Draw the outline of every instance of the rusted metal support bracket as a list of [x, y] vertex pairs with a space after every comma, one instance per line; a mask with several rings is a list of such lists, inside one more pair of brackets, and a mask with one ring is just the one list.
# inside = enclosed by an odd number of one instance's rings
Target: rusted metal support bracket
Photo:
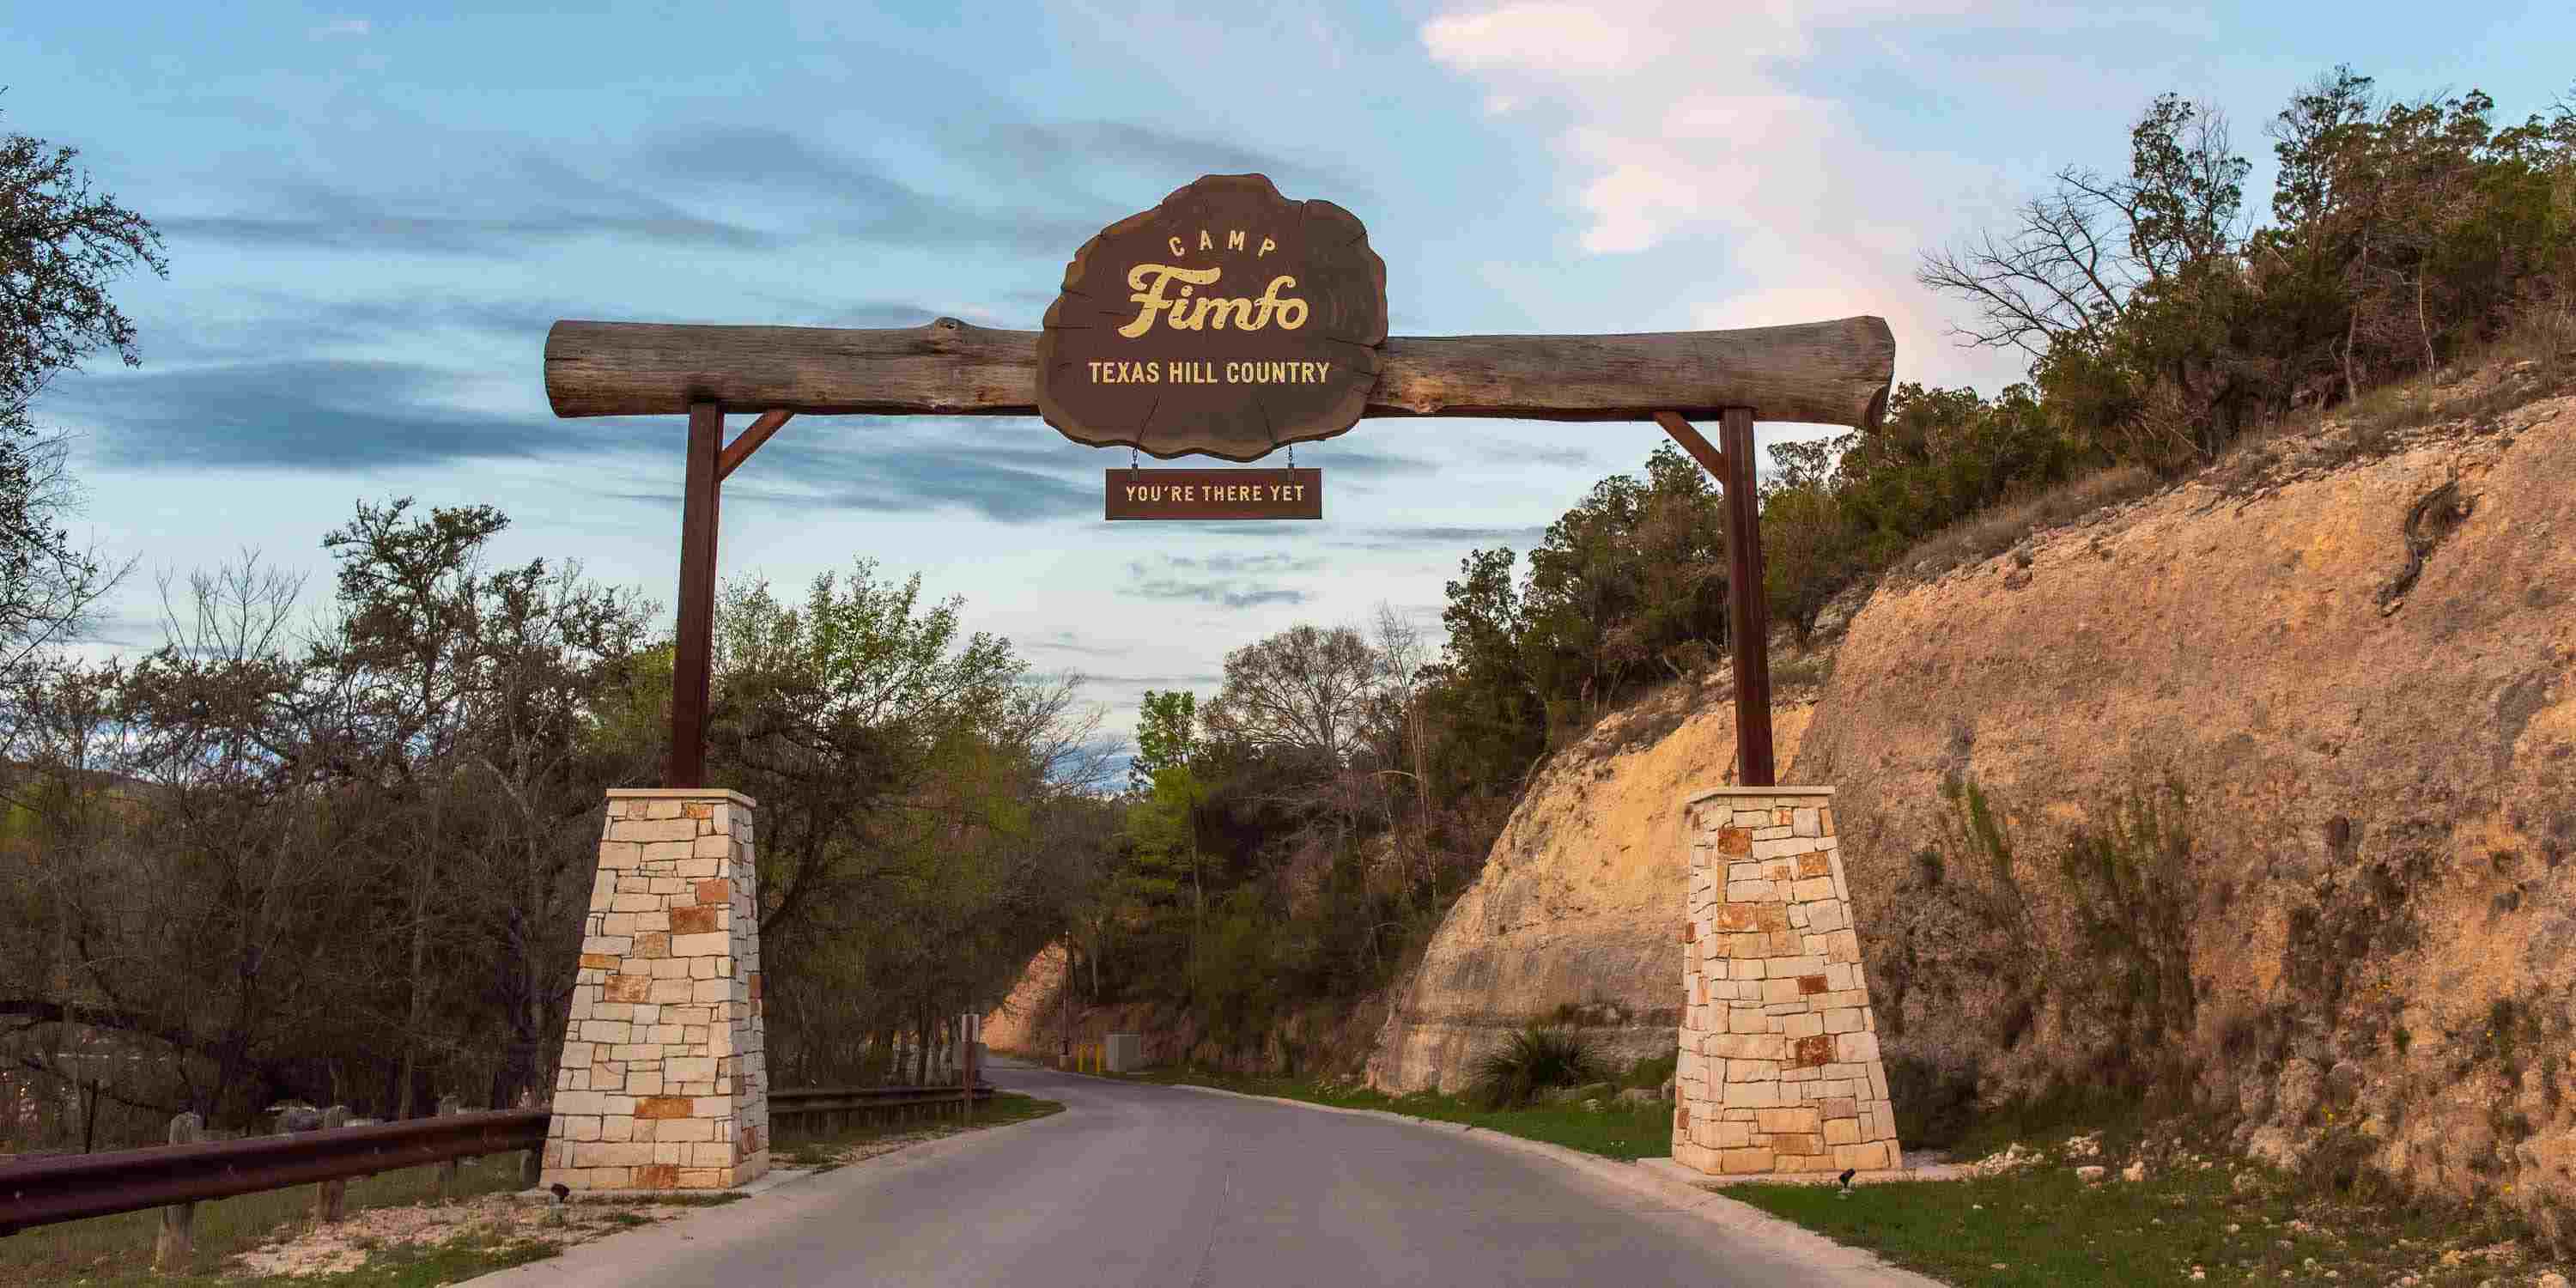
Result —
[[1671, 438], [1687, 452], [1723, 487], [1730, 478], [1725, 455], [1712, 445], [1683, 417], [1673, 412], [1665, 411], [1655, 413], [1655, 421]]
[[738, 436], [723, 448], [719, 455], [716, 476], [719, 481], [727, 477], [792, 417], [793, 411], [772, 410], [763, 413]]

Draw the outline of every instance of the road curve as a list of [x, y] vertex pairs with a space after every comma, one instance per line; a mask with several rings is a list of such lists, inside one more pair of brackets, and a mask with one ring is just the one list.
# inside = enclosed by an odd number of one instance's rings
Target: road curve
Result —
[[1046, 1119], [926, 1144], [661, 1225], [574, 1248], [560, 1257], [475, 1280], [479, 1288], [660, 1288], [903, 1285], [1030, 1285], [1034, 1288], [1369, 1288], [1374, 1285], [1691, 1285], [1695, 1288], [1764, 1288], [1861, 1282], [1849, 1264], [1832, 1270], [1745, 1230], [1714, 1224], [1648, 1188], [1617, 1185], [1548, 1157], [1489, 1144], [1457, 1128], [1019, 1068], [993, 1070], [998, 1085], [1064, 1102], [1066, 1111]]

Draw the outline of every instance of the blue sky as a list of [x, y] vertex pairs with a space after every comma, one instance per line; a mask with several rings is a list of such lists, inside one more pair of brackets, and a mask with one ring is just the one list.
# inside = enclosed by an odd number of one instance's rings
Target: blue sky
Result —
[[[1203, 173], [1263, 170], [1292, 198], [1328, 197], [1359, 215], [1386, 263], [1394, 334], [1621, 331], [1746, 326], [1877, 312], [1897, 329], [1900, 379], [1997, 388], [2018, 366], [1947, 341], [1948, 306], [1911, 284], [1914, 255], [1992, 220], [2062, 164], [2122, 165], [2127, 123], [2168, 88], [2227, 110], [2262, 208], [2271, 169], [2262, 124], [2304, 81], [2345, 60], [2399, 95], [2483, 87], [2513, 120], [2569, 90], [2576, 21], [2564, 5], [2496, 3], [2459, 11], [2291, 0], [2220, 8], [1862, 0], [1834, 3], [1044, 3], [1040, 4], [619, 6], [406, 9], [258, 4], [22, 5], [0, 23], [0, 127], [79, 147], [96, 181], [164, 230], [171, 275], [121, 287], [145, 362], [60, 379], [37, 412], [72, 432], [89, 503], [75, 527], [141, 565], [101, 625], [97, 651], [155, 643], [160, 575], [254, 551], [329, 588], [320, 538], [363, 498], [497, 504], [515, 519], [494, 559], [565, 558], [668, 603], [675, 572], [680, 417], [553, 420], [539, 378], [544, 331], [557, 318], [902, 327], [942, 316], [1034, 329], [1069, 256], [1089, 234]], [[1597, 478], [1637, 467], [1660, 437], [1651, 426], [1373, 420], [1298, 457], [1329, 472], [1322, 524], [1102, 524], [1098, 471], [1127, 462], [1027, 420], [815, 418], [796, 420], [728, 484], [722, 566], [795, 590], [860, 556], [965, 600], [971, 624], [1010, 636], [1041, 670], [1082, 670], [1122, 732], [1144, 687], [1213, 689], [1225, 651], [1297, 622], [1357, 622], [1383, 600], [1436, 628], [1442, 584], [1473, 545], [1526, 547]]]

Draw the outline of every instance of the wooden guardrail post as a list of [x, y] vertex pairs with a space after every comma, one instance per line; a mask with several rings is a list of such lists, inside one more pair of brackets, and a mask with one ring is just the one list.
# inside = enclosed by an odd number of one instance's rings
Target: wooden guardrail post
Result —
[[[316, 1225], [336, 1224], [342, 1219], [344, 1210], [346, 1179], [319, 1182], [316, 1187], [314, 1218]], [[345, 1105], [334, 1105], [324, 1112], [320, 1130], [329, 1131], [345, 1128], [350, 1113]]]
[[958, 1026], [959, 1057], [957, 1062], [961, 1088], [961, 1120], [971, 1124], [973, 1117], [973, 1098], [977, 1075], [976, 1063], [978, 1030], [980, 1017], [970, 1012], [961, 1014]]
[[[153, 1264], [156, 1271], [167, 1270], [184, 1265], [193, 1252], [193, 1227], [196, 1203], [190, 1202], [163, 1207], [161, 1228], [157, 1238]], [[196, 1144], [203, 1140], [202, 1118], [194, 1112], [183, 1112], [173, 1117], [168, 1130], [168, 1143], [172, 1145]]]
[[[435, 1171], [432, 1196], [436, 1202], [445, 1203], [453, 1199], [457, 1190], [461, 1164], [459, 1160], [449, 1160], [438, 1165]], [[440, 1096], [435, 1107], [435, 1116], [444, 1117], [453, 1116], [461, 1111], [461, 1102], [453, 1093]]]
[[[524, 1150], [520, 1157], [520, 1183], [522, 1187], [532, 1189], [538, 1186], [542, 1177], [543, 1149]], [[537, 1107], [533, 1088], [522, 1088], [516, 1107], [523, 1110]]]

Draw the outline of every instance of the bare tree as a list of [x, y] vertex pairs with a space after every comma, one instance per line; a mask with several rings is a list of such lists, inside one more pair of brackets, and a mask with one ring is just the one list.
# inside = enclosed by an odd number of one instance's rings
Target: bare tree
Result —
[[[1427, 672], [1436, 655], [1421, 629], [1383, 600], [1375, 608], [1371, 623], [1372, 644], [1378, 667], [1376, 696], [1383, 720], [1397, 736], [1382, 757], [1388, 766], [1377, 771], [1381, 777], [1400, 775], [1411, 780], [1416, 803], [1406, 866], [1409, 884], [1416, 861], [1424, 856], [1425, 842], [1433, 817], [1429, 791], [1428, 742], [1424, 705]], [[1397, 770], [1392, 765], [1409, 762], [1410, 769]]]
[[1337, 769], [1347, 763], [1369, 693], [1379, 681], [1379, 661], [1359, 632], [1349, 627], [1322, 629], [1301, 624], [1230, 652], [1224, 662], [1224, 684], [1205, 717], [1211, 730], [1260, 750], [1293, 749]]
[[1922, 285], [1970, 304], [1977, 321], [1951, 330], [1972, 347], [2012, 347], [2040, 360], [2064, 337], [2100, 343], [2141, 291], [2169, 285], [2191, 264], [2232, 251], [2241, 236], [2242, 181], [2247, 164], [2230, 151], [2229, 127], [2223, 112], [2167, 94], [2156, 99], [2132, 130], [2132, 165], [2127, 176], [2110, 176], [2081, 166], [2061, 169], [2051, 192], [2028, 199], [2016, 213], [2016, 225], [1999, 237], [1989, 231], [1965, 247], [1926, 253], [1916, 276]]

